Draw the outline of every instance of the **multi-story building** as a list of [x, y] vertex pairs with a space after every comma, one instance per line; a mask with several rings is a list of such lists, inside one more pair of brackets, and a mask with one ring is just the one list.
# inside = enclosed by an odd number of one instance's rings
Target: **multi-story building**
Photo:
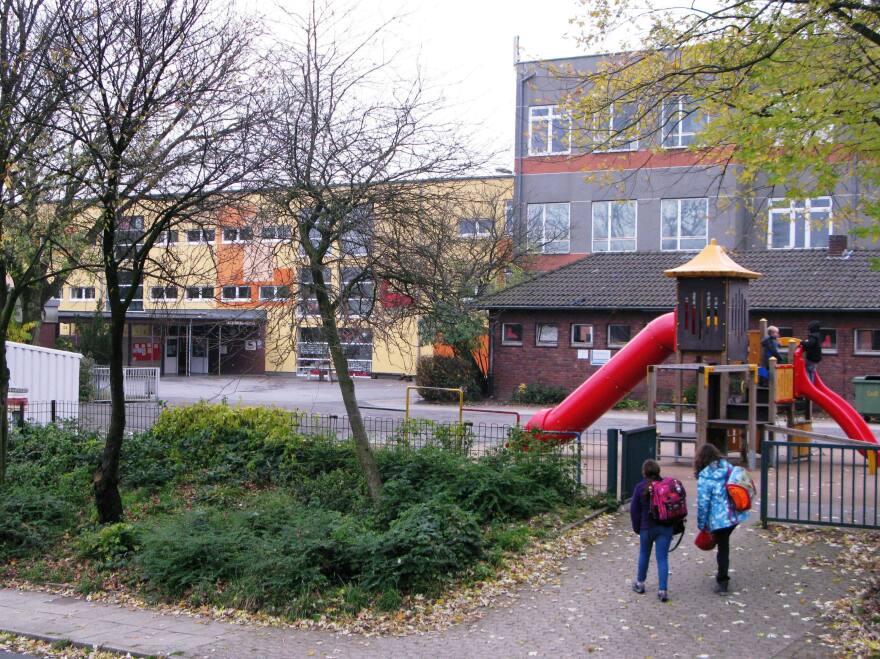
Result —
[[[215, 221], [196, 226], [183, 225], [165, 233], [150, 258], [172, 264], [159, 275], [147, 275], [137, 290], [126, 317], [125, 351], [127, 365], [159, 367], [163, 375], [294, 373], [304, 375], [326, 371], [330, 358], [320, 329], [314, 290], [303, 253], [292, 237], [291, 226], [228, 207], [218, 212]], [[374, 304], [393, 307], [401, 298], [383, 289], [383, 282], [362, 281], [357, 287], [357, 295], [347, 297], [340, 331], [353, 375], [413, 376], [419, 356], [432, 353], [432, 345], [420, 345], [417, 318], [404, 314], [391, 331], [375, 333], [361, 311]], [[510, 205], [512, 177], [492, 176], [449, 182], [462, 190], [460, 210], [438, 221], [454, 223], [450, 233], [463, 243], [496, 237], [503, 228], [505, 204]], [[108, 318], [103, 278], [98, 274], [82, 270], [73, 274], [63, 287], [57, 313], [61, 335], [76, 335], [76, 324], [90, 321], [97, 313]], [[362, 246], [337, 245], [334, 262], [325, 275], [338, 290], [358, 267]], [[130, 232], [141, 230], [143, 219], [132, 215]], [[494, 207], [483, 213], [478, 210], [488, 204]], [[431, 186], [443, 185], [444, 181], [430, 181]]]

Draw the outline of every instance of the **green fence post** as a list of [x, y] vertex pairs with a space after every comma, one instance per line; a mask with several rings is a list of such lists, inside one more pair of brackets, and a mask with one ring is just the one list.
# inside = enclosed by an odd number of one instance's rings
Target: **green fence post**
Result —
[[771, 455], [779, 449], [773, 443], [765, 440], [762, 447], [761, 460], [761, 492], [760, 517], [763, 528], [767, 528], [769, 477], [768, 478]]
[[579, 490], [582, 486], [582, 439], [583, 433], [577, 433], [577, 483]]
[[618, 447], [619, 429], [607, 429], [607, 461], [606, 491], [616, 497], [618, 490]]

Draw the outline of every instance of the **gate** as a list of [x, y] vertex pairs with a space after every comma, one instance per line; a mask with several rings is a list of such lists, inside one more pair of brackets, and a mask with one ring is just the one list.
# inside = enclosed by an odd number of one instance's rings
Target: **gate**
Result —
[[622, 431], [621, 472], [621, 501], [630, 498], [636, 484], [642, 480], [642, 464], [647, 459], [656, 459], [656, 453], [657, 433], [656, 426], [646, 426], [639, 428]]
[[[158, 400], [160, 368], [152, 367], [133, 367], [124, 369], [124, 389], [126, 401], [153, 401]], [[110, 401], [110, 367], [92, 367], [91, 372], [90, 392], [92, 401]]]

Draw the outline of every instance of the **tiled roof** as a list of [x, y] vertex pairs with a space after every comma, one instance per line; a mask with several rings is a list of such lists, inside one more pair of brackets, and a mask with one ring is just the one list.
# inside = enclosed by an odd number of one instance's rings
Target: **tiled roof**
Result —
[[[693, 253], [669, 252], [634, 252], [630, 253], [597, 253], [484, 298], [477, 303], [483, 309], [533, 308], [598, 309], [668, 309], [674, 306], [676, 281], [662, 274], [665, 270], [677, 267], [693, 257]], [[845, 252], [844, 256], [829, 256], [827, 250], [763, 250], [730, 253], [737, 263], [763, 275], [750, 283], [750, 307], [757, 310], [862, 310], [880, 311], [880, 270], [872, 270], [872, 262], [880, 257], [880, 251], [858, 250]]]

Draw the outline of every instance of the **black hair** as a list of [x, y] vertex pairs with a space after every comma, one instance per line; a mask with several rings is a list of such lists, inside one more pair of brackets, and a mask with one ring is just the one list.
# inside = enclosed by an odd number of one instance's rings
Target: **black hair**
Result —
[[814, 320], [809, 323], [808, 328], [810, 332], [818, 332], [820, 329], [820, 322]]

